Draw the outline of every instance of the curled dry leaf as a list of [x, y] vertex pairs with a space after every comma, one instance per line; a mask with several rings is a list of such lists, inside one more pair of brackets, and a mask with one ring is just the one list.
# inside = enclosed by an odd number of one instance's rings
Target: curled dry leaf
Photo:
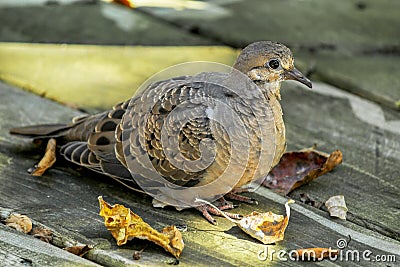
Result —
[[255, 212], [255, 211], [239, 220], [235, 220], [227, 216], [214, 205], [206, 201], [200, 199], [197, 201], [205, 203], [211, 206], [216, 209], [227, 219], [234, 223], [246, 233], [265, 244], [271, 244], [284, 239], [284, 233], [288, 225], [289, 220], [290, 216], [290, 209], [289, 204], [296, 202], [293, 200], [288, 200], [285, 204], [286, 213], [286, 217], [282, 215], [278, 215], [271, 212], [261, 213]]
[[30, 233], [30, 235], [43, 241], [49, 243], [51, 242], [53, 238], [53, 234], [52, 231], [46, 228], [39, 226], [35, 226]]
[[30, 218], [25, 215], [17, 214], [18, 213], [14, 213], [10, 215], [9, 216], [5, 221], [5, 224], [8, 226], [13, 228], [20, 232], [27, 233], [29, 233], [32, 229], [32, 222]]
[[45, 154], [31, 174], [33, 176], [42, 176], [47, 169], [51, 168], [56, 161], [56, 141], [53, 137], [48, 141]]
[[67, 251], [78, 256], [82, 257], [92, 249], [94, 248], [92, 246], [84, 245], [76, 245], [78, 246], [74, 246], [63, 248]]
[[182, 239], [182, 233], [174, 226], [169, 226], [162, 229], [161, 233], [154, 229], [149, 225], [140, 217], [122, 205], [116, 204], [112, 206], [103, 200], [101, 196], [99, 198], [100, 214], [104, 219], [106, 226], [116, 240], [118, 245], [122, 245], [134, 238], [147, 239], [162, 247], [176, 257], [179, 257], [184, 247], [184, 243]]
[[295, 250], [295, 254], [297, 258], [297, 260], [305, 261], [318, 260], [322, 260], [325, 258], [331, 258], [336, 256], [339, 254], [339, 250], [335, 249], [327, 248], [307, 248], [303, 249], [299, 249]]
[[343, 195], [336, 195], [338, 196], [333, 196], [328, 199], [325, 203], [325, 205], [327, 208], [330, 214], [330, 216], [335, 217], [337, 217], [341, 219], [346, 220], [346, 216], [348, 209], [346, 205], [345, 200]]
[[263, 185], [279, 193], [282, 193], [286, 195], [290, 192], [304, 184], [308, 183], [320, 176], [330, 171], [342, 162], [342, 155], [341, 151], [337, 150], [331, 153], [330, 155], [311, 148], [296, 152], [288, 152], [283, 155], [279, 163], [271, 171], [263, 183]]
[[284, 239], [284, 233], [287, 227], [289, 221], [290, 215], [290, 209], [289, 204], [294, 203], [294, 200], [290, 200], [285, 204], [286, 212], [286, 218], [282, 215], [278, 215], [271, 212], [263, 213], [253, 212], [249, 215], [245, 216], [239, 221], [237, 225], [245, 232], [251, 236], [259, 240], [265, 244], [271, 244]]

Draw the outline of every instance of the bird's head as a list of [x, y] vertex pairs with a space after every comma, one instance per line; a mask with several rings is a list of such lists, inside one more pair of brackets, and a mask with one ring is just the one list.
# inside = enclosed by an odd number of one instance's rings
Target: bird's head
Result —
[[268, 91], [268, 95], [274, 94], [279, 96], [280, 82], [286, 80], [295, 80], [311, 88], [312, 84], [310, 80], [303, 75], [300, 71], [295, 68], [292, 52], [284, 45], [279, 43], [268, 41], [259, 41], [261, 42], [256, 42], [249, 45], [242, 50], [233, 67], [245, 74], [255, 83], [263, 89]]

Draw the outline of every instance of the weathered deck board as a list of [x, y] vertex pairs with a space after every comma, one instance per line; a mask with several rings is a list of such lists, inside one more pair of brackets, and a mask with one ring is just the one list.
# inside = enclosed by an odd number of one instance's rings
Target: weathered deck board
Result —
[[234, 47], [243, 47], [252, 42], [260, 40], [275, 40], [294, 48], [294, 54], [297, 61], [301, 60], [309, 65], [317, 75], [311, 78], [318, 78], [325, 82], [378, 102], [395, 109], [400, 109], [400, 79], [397, 58], [399, 54], [399, 27], [400, 17], [398, 16], [399, 2], [384, 0], [377, 2], [373, 0], [339, 0], [334, 2], [313, 0], [306, 1], [288, 0], [283, 2], [278, 0], [265, 1], [261, 0], [239, 0], [235, 1], [227, 0], [214, 1], [207, 1], [207, 8], [196, 10], [179, 10], [148, 7], [139, 9], [163, 21], [167, 21], [187, 30], [197, 32], [204, 36]]
[[[51, 44], [11, 43], [0, 43], [0, 80], [29, 90], [39, 95], [44, 95], [48, 98], [66, 104], [77, 106], [86, 109], [105, 109], [133, 95], [136, 90], [151, 76], [174, 65], [192, 61], [209, 61], [232, 65], [236, 57], [236, 50], [228, 47], [206, 46], [154, 46], [150, 47], [134, 46], [123, 46], [77, 45], [71, 44], [65, 45]], [[94, 92], [104, 97], [93, 97]], [[102, 77], [101, 82], [98, 77]]]
[[[131, 11], [121, 6], [107, 4], [100, 1], [60, 1], [64, 4], [58, 4], [55, 0], [53, 4], [39, 3], [41, 1], [20, 1], [16, 3], [12, 1], [1, 1], [0, 6], [0, 21], [3, 30], [0, 34], [0, 40], [10, 42], [55, 43], [103, 44], [108, 45], [114, 44], [125, 45], [199, 45], [216, 44], [216, 42], [188, 32], [182, 29], [170, 26], [146, 15]], [[26, 17], [30, 17], [29, 22], [20, 20]], [[82, 22], [78, 26], [77, 21]]]
[[[87, 255], [88, 259], [107, 266], [137, 265], [144, 266], [158, 266], [174, 260], [163, 249], [145, 241], [135, 240], [120, 248], [116, 247], [115, 242], [103, 225], [102, 219], [98, 215], [97, 196], [102, 195], [109, 203], [120, 203], [130, 207], [145, 220], [157, 229], [172, 224], [188, 224], [188, 231], [183, 233], [186, 246], [180, 261], [180, 266], [241, 265], [256, 265], [263, 263], [257, 257], [257, 253], [265, 247], [244, 234], [230, 223], [219, 217], [219, 227], [210, 226], [195, 210], [176, 211], [172, 209], [152, 209], [150, 198], [133, 193], [107, 178], [87, 171], [79, 172], [72, 166], [61, 162], [42, 177], [32, 177], [25, 171], [40, 158], [40, 153], [29, 141], [9, 136], [7, 131], [11, 126], [41, 122], [66, 121], [77, 112], [44, 99], [0, 83], [0, 202], [2, 207], [14, 209], [55, 230], [62, 235], [82, 243], [98, 244], [97, 248]], [[295, 198], [299, 192], [305, 192], [322, 200], [337, 193], [344, 194], [350, 211], [362, 218], [380, 222], [386, 227], [397, 231], [399, 225], [396, 219], [398, 192], [390, 187], [399, 185], [396, 176], [398, 138], [394, 133], [382, 131], [386, 141], [382, 143], [389, 148], [380, 154], [382, 167], [377, 169], [372, 166], [375, 150], [371, 143], [375, 142], [375, 138], [371, 138], [370, 125], [360, 122], [353, 115], [348, 101], [321, 95], [289, 85], [283, 92], [285, 114], [290, 148], [306, 147], [317, 141], [322, 150], [329, 151], [339, 147], [344, 153], [345, 163], [333, 172], [320, 178], [309, 185], [296, 190], [293, 194]], [[346, 237], [350, 233], [353, 238], [348, 249], [371, 250], [375, 254], [392, 254], [400, 250], [399, 242], [363, 228], [349, 221], [345, 222], [330, 219], [325, 212], [300, 205], [294, 205], [285, 240], [269, 249], [294, 249], [308, 247], [335, 247], [337, 239]], [[264, 189], [256, 196], [261, 204], [257, 206], [243, 205], [236, 210], [242, 213], [248, 213], [253, 210], [284, 212], [282, 198]], [[140, 261], [132, 261], [133, 250], [139, 250], [147, 245]], [[324, 261], [316, 264], [326, 266], [339, 266], [343, 263]], [[293, 263], [275, 259], [274, 264], [281, 266], [289, 266]], [[366, 266], [368, 262], [346, 262], [350, 266]], [[342, 113], [346, 116], [341, 120], [338, 116]], [[32, 257], [32, 261], [37, 264], [36, 258]], [[380, 183], [374, 183], [376, 176]], [[304, 265], [313, 265], [316, 263], [304, 263]], [[329, 114], [324, 115], [321, 109]]]
[[92, 262], [62, 250], [50, 244], [12, 230], [8, 227], [0, 223], [0, 265], [3, 266], [75, 266], [100, 266]]
[[[400, 197], [400, 115], [397, 116], [397, 126], [390, 131], [374, 125], [379, 123], [395, 125], [395, 120], [380, 121], [369, 114], [367, 109], [372, 105], [378, 109], [382, 109], [377, 105], [365, 100], [360, 101], [355, 95], [350, 100], [328, 96], [338, 91], [334, 87], [317, 85], [315, 90], [325, 92], [327, 95], [320, 95], [310, 91], [293, 88], [283, 89], [283, 106], [287, 124], [288, 144], [297, 149], [306, 146], [311, 146], [310, 142], [316, 143], [321, 150], [329, 152], [339, 148], [344, 154], [344, 164], [333, 172], [323, 176], [308, 186], [298, 190], [293, 195], [306, 192], [322, 201], [333, 195], [344, 194], [349, 209], [365, 220], [369, 220], [373, 223], [381, 224], [397, 233], [393, 238], [399, 239], [400, 225], [398, 221], [399, 209], [397, 202]], [[355, 108], [367, 118], [371, 123], [363, 122], [354, 112]]]
[[[197, 1], [201, 8], [193, 9], [154, 7], [140, 8], [131, 10], [120, 6], [93, 1], [65, 4], [70, 1], [52, 1], [65, 3], [60, 5], [46, 5], [41, 1], [18, 1], [4, 0], [0, 4], [0, 23], [3, 29], [0, 33], [0, 41], [13, 42], [78, 43], [82, 44], [123, 45], [219, 45], [223, 44], [239, 48], [257, 40], [274, 40], [282, 42], [293, 48], [297, 64], [304, 61], [311, 70], [312, 77], [398, 110], [400, 106], [400, 79], [398, 62], [399, 50], [399, 25], [400, 20], [398, 15], [399, 3], [391, 0], [382, 0], [378, 2], [373, 0], [341, 0], [334, 3], [310, 0], [305, 3], [295, 0], [280, 1], [248, 0]], [[120, 63], [129, 59], [135, 60], [135, 56], [122, 55]], [[86, 24], [83, 30], [73, 22], [81, 20]], [[132, 73], [121, 66], [119, 75]], [[166, 61], [160, 58], [153, 66]], [[104, 82], [97, 87], [110, 86]], [[31, 20], [20, 20], [28, 15]], [[116, 76], [110, 73], [108, 80]], [[183, 1], [170, 1], [177, 4]], [[202, 55], [200, 59], [208, 59]], [[110, 82], [117, 84], [118, 80]], [[52, 21], [50, 28], [48, 21]]]

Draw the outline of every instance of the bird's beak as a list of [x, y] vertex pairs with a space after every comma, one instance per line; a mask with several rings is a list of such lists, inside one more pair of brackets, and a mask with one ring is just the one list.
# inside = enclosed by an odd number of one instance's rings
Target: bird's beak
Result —
[[306, 77], [298, 70], [295, 68], [291, 69], [293, 70], [286, 70], [284, 73], [284, 79], [287, 80], [294, 80], [299, 82], [305, 85], [310, 88], [312, 88], [312, 84], [310, 80]]

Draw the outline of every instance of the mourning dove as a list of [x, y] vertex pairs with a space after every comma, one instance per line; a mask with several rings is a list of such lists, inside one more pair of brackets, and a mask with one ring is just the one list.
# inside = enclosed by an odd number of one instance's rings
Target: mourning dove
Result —
[[241, 51], [231, 71], [227, 73], [208, 72], [190, 76], [177, 77], [152, 83], [129, 100], [114, 106], [112, 110], [93, 115], [74, 118], [71, 124], [58, 124], [30, 126], [11, 129], [10, 133], [39, 139], [56, 138], [61, 146], [60, 153], [68, 160], [79, 165], [120, 180], [134, 180], [145, 192], [153, 196], [158, 202], [167, 204], [180, 208], [197, 207], [212, 224], [216, 222], [209, 213], [220, 215], [218, 211], [207, 205], [195, 203], [196, 199], [201, 198], [214, 200], [220, 199], [220, 209], [233, 208], [232, 203], [224, 201], [223, 196], [252, 203], [253, 199], [237, 195], [243, 186], [255, 180], [266, 176], [272, 167], [278, 163], [286, 147], [285, 130], [280, 103], [280, 82], [284, 80], [295, 80], [311, 88], [311, 81], [294, 67], [294, 60], [291, 52], [285, 45], [267, 40], [250, 44]]

